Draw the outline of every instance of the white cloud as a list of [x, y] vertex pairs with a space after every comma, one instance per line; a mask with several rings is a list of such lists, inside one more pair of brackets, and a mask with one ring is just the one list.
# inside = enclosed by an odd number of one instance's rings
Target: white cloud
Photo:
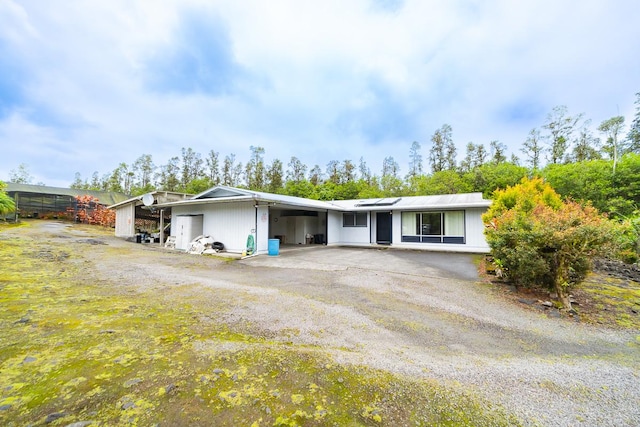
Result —
[[[571, 1], [462, 1], [446, 2], [407, 0], [403, 2], [337, 1], [314, 2], [284, 1], [213, 1], [130, 2], [122, 0], [106, 2], [64, 2], [6, 1], [0, 4], [0, 49], [7, 54], [0, 64], [22, 80], [15, 86], [0, 71], [0, 90], [7, 93], [0, 105], [0, 143], [7, 154], [0, 159], [0, 179], [6, 179], [9, 170], [24, 162], [42, 173], [41, 182], [71, 183], [75, 170], [88, 178], [95, 169], [105, 174], [122, 161], [130, 163], [143, 153], [151, 153], [158, 164], [180, 154], [180, 147], [191, 147], [204, 155], [211, 149], [246, 160], [250, 145], [265, 147], [267, 159], [280, 158], [285, 165], [294, 154], [310, 165], [363, 157], [377, 173], [385, 156], [393, 155], [404, 167], [412, 140], [421, 141], [425, 159], [431, 134], [444, 123], [450, 123], [461, 154], [467, 142], [486, 143], [497, 138], [516, 152], [532, 127], [541, 126], [547, 113], [556, 105], [565, 104], [573, 114], [585, 112], [595, 125], [620, 111], [630, 122], [640, 71], [638, 51], [640, 3], [629, 0], [612, 3], [603, 0]], [[165, 85], [196, 72], [219, 73], [223, 64], [232, 64], [225, 79], [210, 73], [204, 84], [226, 84], [217, 91], [202, 91], [198, 84], [180, 86], [178, 91], [149, 84], [158, 75]], [[189, 33], [194, 15], [201, 30]], [[184, 54], [196, 62], [185, 68]], [[229, 44], [212, 51], [216, 40]], [[53, 156], [55, 169], [45, 164]]]

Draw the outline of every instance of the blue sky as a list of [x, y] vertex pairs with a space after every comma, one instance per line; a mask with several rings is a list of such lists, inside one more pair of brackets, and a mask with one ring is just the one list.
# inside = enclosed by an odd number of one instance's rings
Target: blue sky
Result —
[[426, 159], [433, 132], [447, 122], [452, 128], [460, 159], [468, 142], [489, 144], [494, 139], [506, 144], [515, 155], [532, 128], [541, 126], [554, 106], [567, 105], [570, 114], [585, 113], [594, 130], [601, 121], [619, 114], [633, 120], [635, 93], [640, 91], [640, 6], [638, 0], [438, 1], [422, 0], [280, 1], [237, 0], [109, 1], [71, 1], [0, 0], [0, 180], [8, 180], [10, 170], [26, 163], [36, 182], [68, 187], [77, 171], [86, 179], [96, 170], [102, 175], [112, 171], [120, 162], [133, 163], [141, 154], [150, 154], [159, 166], [188, 146], [205, 156], [211, 149], [245, 162], [252, 146], [264, 146], [267, 163], [278, 157], [286, 165], [294, 155], [310, 166], [348, 159], [356, 163], [362, 156], [373, 171], [379, 173], [384, 157], [393, 156], [406, 174], [411, 142], [419, 141]]

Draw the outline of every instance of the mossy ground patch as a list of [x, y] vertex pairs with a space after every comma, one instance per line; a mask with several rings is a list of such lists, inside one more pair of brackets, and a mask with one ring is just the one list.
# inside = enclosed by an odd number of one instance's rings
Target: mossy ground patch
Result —
[[[80, 421], [94, 421], [96, 425], [283, 425], [517, 425], [518, 421], [499, 408], [456, 386], [401, 376], [369, 368], [336, 364], [323, 349], [275, 341], [226, 324], [212, 316], [202, 321], [202, 311], [223, 313], [228, 308], [212, 294], [205, 300], [190, 293], [188, 284], [160, 292], [132, 287], [125, 292], [106, 277], [96, 277], [90, 246], [69, 245], [55, 239], [3, 236], [0, 228], [0, 343], [0, 424], [16, 426], [41, 423], [52, 414], [50, 425], [65, 425]], [[74, 233], [89, 233], [94, 229], [74, 228]]]

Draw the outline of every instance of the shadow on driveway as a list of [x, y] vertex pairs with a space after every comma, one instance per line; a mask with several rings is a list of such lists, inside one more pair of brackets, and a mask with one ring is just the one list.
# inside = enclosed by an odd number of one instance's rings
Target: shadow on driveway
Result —
[[475, 254], [436, 252], [400, 249], [363, 248], [324, 246], [305, 246], [294, 248], [283, 247], [278, 256], [260, 256], [241, 261], [250, 265], [269, 267], [333, 271], [357, 268], [373, 271], [378, 271], [400, 273], [474, 281], [478, 280], [477, 261], [483, 256]]

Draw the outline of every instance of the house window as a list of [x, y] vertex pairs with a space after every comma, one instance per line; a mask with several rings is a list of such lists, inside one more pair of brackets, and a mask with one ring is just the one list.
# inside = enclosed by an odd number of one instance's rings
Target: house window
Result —
[[452, 243], [465, 244], [465, 215], [464, 211], [445, 211], [441, 212], [402, 212], [402, 242], [435, 243]]
[[350, 212], [348, 213], [343, 213], [343, 227], [367, 227], [367, 212]]

